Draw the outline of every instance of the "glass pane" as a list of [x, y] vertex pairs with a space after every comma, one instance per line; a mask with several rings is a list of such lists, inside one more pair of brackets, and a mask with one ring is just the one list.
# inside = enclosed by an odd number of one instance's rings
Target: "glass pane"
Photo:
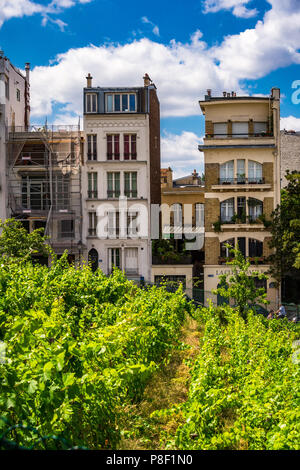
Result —
[[113, 174], [111, 173], [107, 173], [107, 180], [108, 190], [111, 191], [113, 190]]
[[92, 96], [92, 112], [96, 112], [97, 111], [97, 107], [96, 96], [94, 93]]
[[116, 173], [114, 174], [115, 178], [115, 190], [117, 194], [115, 195], [118, 196], [119, 196], [120, 190], [120, 173]]
[[117, 134], [118, 135], [114, 135], [114, 147], [115, 159], [119, 159], [120, 152], [119, 145], [119, 135]]
[[245, 176], [245, 160], [243, 159], [238, 159], [237, 162], [237, 174], [238, 178], [240, 176]]
[[254, 122], [254, 134], [262, 134], [267, 132], [267, 123], [265, 122]]
[[130, 111], [135, 111], [136, 107], [136, 96], [133, 94], [131, 94], [130, 97]]
[[124, 135], [124, 159], [127, 160], [129, 159], [129, 135]]
[[107, 95], [107, 112], [112, 112], [113, 110], [113, 96], [111, 95]]
[[128, 111], [128, 95], [126, 94], [124, 95], [122, 95], [122, 111], [124, 112]]
[[120, 95], [116, 94], [115, 96], [114, 94], [114, 111], [118, 112], [119, 110], [120, 112]]
[[239, 138], [248, 137], [248, 122], [238, 122], [232, 124], [232, 131], [233, 137]]
[[87, 94], [86, 97], [86, 110], [87, 112], [91, 112], [91, 95]]
[[217, 138], [225, 138], [227, 135], [227, 123], [215, 123], [214, 126], [214, 137]]

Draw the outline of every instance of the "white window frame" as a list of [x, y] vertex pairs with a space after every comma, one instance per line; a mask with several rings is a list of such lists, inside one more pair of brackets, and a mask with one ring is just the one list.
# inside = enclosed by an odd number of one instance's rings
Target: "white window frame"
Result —
[[[113, 172], [109, 171], [108, 173], [107, 171], [106, 181], [107, 179], [107, 198], [109, 199], [118, 198], [121, 194], [121, 172]], [[109, 179], [109, 175], [112, 175], [112, 188], [114, 189], [109, 189], [109, 185], [108, 183]], [[119, 182], [119, 190], [116, 189], [116, 185], [117, 179]], [[111, 195], [110, 196], [109, 191], [112, 191], [113, 194]], [[118, 175], [118, 180], [116, 176], [116, 175]], [[120, 193], [117, 195], [115, 194]]]
[[[138, 196], [138, 172], [136, 171], [132, 171], [128, 172], [124, 172], [124, 195], [128, 198], [137, 198]], [[133, 177], [134, 173], [136, 176], [136, 189], [133, 189]], [[126, 189], [126, 175], [129, 175], [129, 189]], [[136, 195], [131, 194], [135, 191], [136, 193]], [[126, 192], [129, 192], [129, 194], [127, 193], [126, 195]]]
[[[116, 93], [106, 93], [105, 99], [106, 111], [108, 113], [121, 113], [136, 112], [137, 110], [137, 94], [134, 92], [129, 92], [121, 93], [114, 92]], [[120, 110], [115, 110], [115, 96], [120, 96]], [[135, 106], [134, 110], [130, 110], [130, 96], [134, 96], [135, 98]], [[128, 106], [127, 110], [122, 110], [123, 105], [122, 107], [123, 96], [127, 96], [127, 106]], [[112, 97], [112, 107], [113, 108], [109, 109], [108, 104], [109, 97]]]
[[[251, 184], [251, 181], [249, 180], [262, 180], [263, 176], [263, 166], [261, 163], [251, 160], [249, 160], [248, 163], [248, 179]], [[250, 176], [250, 172], [253, 171], [253, 175]]]
[[228, 181], [232, 183], [234, 182], [234, 160], [230, 160], [220, 165], [220, 183]]
[[97, 172], [89, 172], [87, 173], [88, 179], [88, 198], [91, 199], [97, 199], [98, 197], [98, 176]]
[[[85, 95], [86, 113], [97, 113], [98, 111], [98, 102], [97, 97], [98, 97], [97, 93], [86, 93]], [[95, 99], [95, 100], [93, 99], [94, 97]]]
[[88, 213], [89, 220], [88, 235], [91, 236], [96, 236], [97, 228], [97, 214], [95, 211], [91, 211], [89, 212]]
[[[87, 134], [87, 161], [97, 161], [97, 134]], [[93, 158], [89, 158], [89, 147], [90, 149], [90, 153], [92, 157]]]

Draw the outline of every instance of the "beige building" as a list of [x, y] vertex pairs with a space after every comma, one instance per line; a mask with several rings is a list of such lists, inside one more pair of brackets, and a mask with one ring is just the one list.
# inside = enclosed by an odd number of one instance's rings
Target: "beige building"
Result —
[[[195, 285], [199, 290], [203, 290], [203, 273], [204, 251], [203, 247], [204, 237], [204, 187], [200, 178], [196, 170], [190, 175], [173, 180], [173, 173], [171, 168], [161, 169], [161, 196], [162, 204], [161, 208], [162, 230], [162, 240], [161, 245], [154, 241], [154, 249], [152, 259], [152, 283], [158, 283], [163, 280], [176, 284], [183, 283], [187, 293], [191, 298], [195, 292]], [[200, 243], [191, 248], [188, 244], [192, 237], [192, 232], [198, 230], [198, 237], [201, 239]], [[163, 251], [164, 244], [169, 239], [171, 250], [167, 248], [167, 252]], [[202, 229], [196, 227], [197, 221], [200, 226], [202, 222]]]
[[[266, 261], [270, 253], [268, 243], [270, 236], [263, 225], [263, 219], [268, 218], [280, 200], [280, 89], [273, 88], [270, 97], [237, 97], [235, 93], [223, 93], [223, 97], [213, 97], [209, 89], [204, 101], [199, 103], [205, 118], [205, 135], [204, 144], [199, 146], [199, 150], [204, 152], [205, 162], [205, 249], [204, 286], [207, 293], [219, 285], [219, 275], [229, 271], [226, 261], [230, 258], [230, 253], [224, 244], [239, 245], [240, 250], [250, 261], [255, 271], [268, 272], [269, 266]], [[257, 286], [265, 287], [268, 299], [274, 308], [279, 301], [277, 288], [275, 290], [273, 280], [269, 279], [267, 283], [257, 280]], [[217, 297], [210, 293], [209, 297], [216, 301]]]

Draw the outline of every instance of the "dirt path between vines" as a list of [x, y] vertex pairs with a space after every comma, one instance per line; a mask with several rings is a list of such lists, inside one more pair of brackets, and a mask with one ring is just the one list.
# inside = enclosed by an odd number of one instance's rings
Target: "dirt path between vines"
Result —
[[199, 352], [199, 339], [202, 333], [197, 322], [188, 316], [182, 328], [181, 340], [187, 347], [180, 350], [175, 350], [171, 357], [170, 362], [154, 375], [145, 390], [143, 400], [137, 404], [128, 406], [120, 423], [122, 431], [122, 438], [118, 448], [124, 450], [156, 450], [164, 448], [164, 434], [175, 434], [177, 427], [182, 423], [182, 417], [180, 412], [172, 415], [161, 417], [150, 417], [154, 411], [168, 409], [174, 405], [182, 403], [187, 399], [190, 375], [189, 373], [191, 364]]

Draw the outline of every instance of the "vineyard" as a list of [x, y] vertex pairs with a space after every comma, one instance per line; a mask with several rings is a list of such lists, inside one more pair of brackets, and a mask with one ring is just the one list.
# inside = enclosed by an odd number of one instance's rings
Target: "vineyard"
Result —
[[[49, 268], [11, 259], [0, 265], [0, 339], [5, 346], [5, 355], [1, 355], [0, 435], [5, 432], [5, 439], [22, 447], [55, 448], [65, 439], [74, 446], [83, 446], [92, 449], [109, 449], [126, 448], [126, 442], [137, 440], [143, 448], [193, 449], [300, 449], [299, 366], [293, 347], [298, 336], [296, 326], [284, 320], [267, 320], [250, 312], [246, 320], [230, 307], [196, 309], [180, 289], [175, 293], [169, 293], [162, 287], [139, 288], [117, 270], [108, 278], [99, 271], [95, 273], [87, 266], [80, 269], [69, 265], [65, 255]], [[184, 383], [185, 391], [178, 402], [162, 401], [156, 406], [152, 396], [151, 414], [143, 417], [142, 410], [148, 393], [174, 361], [174, 357], [180, 358], [175, 368], [177, 374], [184, 369], [185, 375], [176, 379]], [[198, 340], [192, 355], [191, 346], [182, 339], [182, 331], [191, 320], [196, 326]], [[43, 439], [38, 436], [53, 436], [57, 439]], [[163, 379], [163, 387], [168, 387], [168, 380]], [[156, 432], [156, 441], [151, 440]]]

